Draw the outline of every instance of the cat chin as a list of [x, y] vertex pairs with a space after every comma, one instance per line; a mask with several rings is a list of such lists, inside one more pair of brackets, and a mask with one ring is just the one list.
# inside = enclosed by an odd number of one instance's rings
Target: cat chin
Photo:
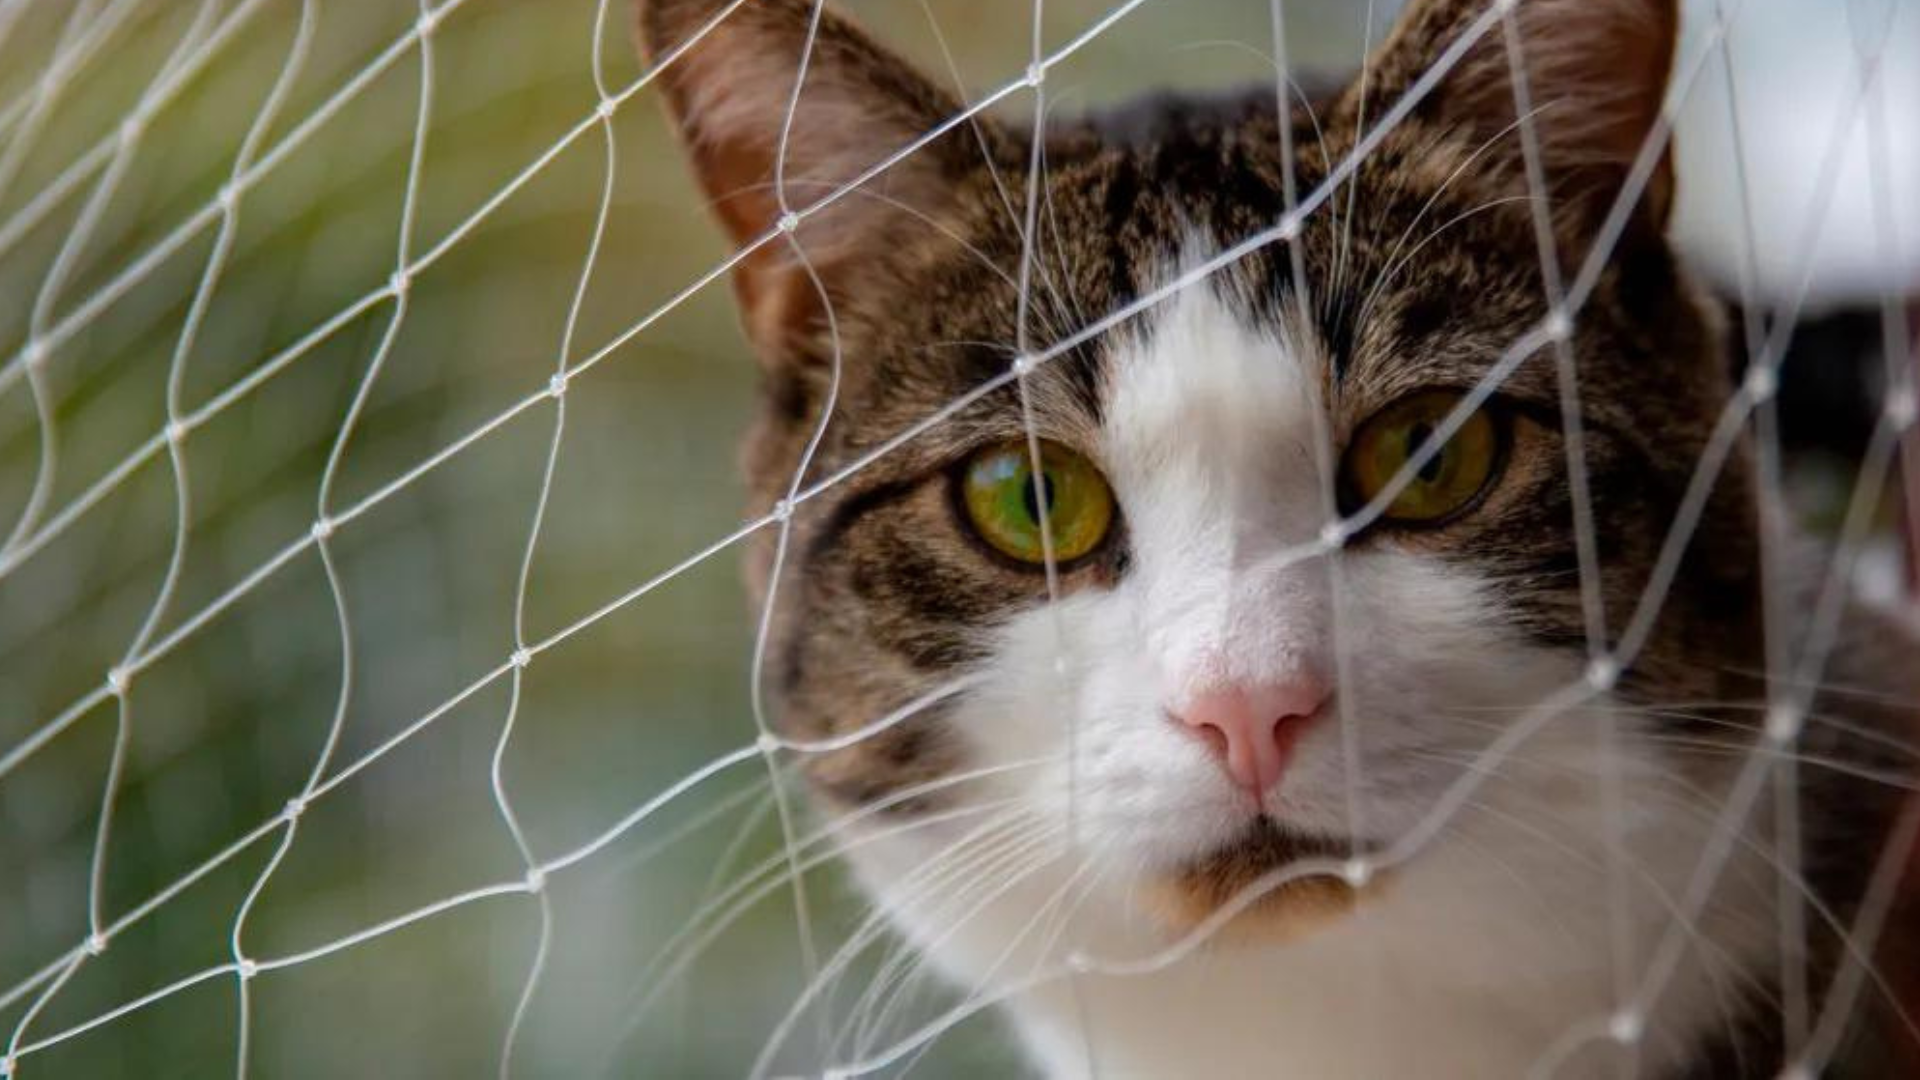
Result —
[[1202, 930], [1231, 903], [1236, 909], [1222, 926], [1209, 932], [1209, 939], [1217, 948], [1251, 944], [1282, 944], [1301, 940], [1328, 929], [1351, 915], [1377, 886], [1371, 884], [1359, 891], [1332, 874], [1315, 874], [1251, 892], [1212, 880], [1197, 880], [1188, 876], [1152, 878], [1137, 894], [1141, 908], [1173, 934], [1183, 935]]
[[1378, 886], [1371, 880], [1358, 890], [1336, 871], [1337, 861], [1347, 856], [1352, 845], [1344, 839], [1300, 829], [1262, 815], [1231, 840], [1169, 870], [1149, 875], [1138, 895], [1143, 909], [1175, 933], [1189, 933], [1223, 917], [1228, 920], [1215, 931], [1229, 940], [1289, 941], [1341, 920]]

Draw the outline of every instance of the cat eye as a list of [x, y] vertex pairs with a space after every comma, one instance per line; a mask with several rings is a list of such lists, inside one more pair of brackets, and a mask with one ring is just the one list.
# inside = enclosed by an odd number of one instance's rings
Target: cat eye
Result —
[[1112, 492], [1100, 471], [1082, 455], [1050, 441], [1040, 442], [1041, 483], [1036, 491], [1029, 445], [1022, 440], [985, 448], [969, 459], [960, 478], [961, 503], [972, 530], [994, 550], [1027, 564], [1044, 565], [1046, 557], [1042, 531], [1041, 494], [1044, 490], [1047, 534], [1056, 563], [1067, 563], [1094, 551], [1111, 530], [1115, 510]]
[[[1446, 442], [1418, 468], [1382, 511], [1382, 520], [1402, 524], [1437, 524], [1454, 516], [1475, 501], [1496, 475], [1503, 446], [1502, 431], [1488, 407], [1483, 406], [1469, 414]], [[1351, 513], [1372, 502], [1415, 457], [1463, 398], [1454, 391], [1424, 391], [1407, 396], [1375, 413], [1355, 432], [1343, 457], [1340, 479], [1345, 512]]]

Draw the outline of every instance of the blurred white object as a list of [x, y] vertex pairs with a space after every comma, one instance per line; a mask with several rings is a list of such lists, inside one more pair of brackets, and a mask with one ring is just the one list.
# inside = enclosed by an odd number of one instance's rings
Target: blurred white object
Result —
[[[1720, 9], [1733, 12], [1726, 41], [1733, 74], [1731, 112], [1728, 74], [1719, 57], [1709, 57], [1677, 118], [1673, 150], [1679, 190], [1671, 235], [1694, 264], [1731, 297], [1740, 297], [1749, 230], [1743, 220], [1738, 146], [1743, 153], [1751, 220], [1756, 300], [1771, 304], [1792, 302], [1806, 280], [1806, 310], [1873, 301], [1887, 294], [1920, 294], [1920, 0], [1686, 0], [1676, 72], [1683, 75], [1713, 41], [1710, 32]], [[1863, 76], [1877, 63], [1877, 82], [1863, 90]]]

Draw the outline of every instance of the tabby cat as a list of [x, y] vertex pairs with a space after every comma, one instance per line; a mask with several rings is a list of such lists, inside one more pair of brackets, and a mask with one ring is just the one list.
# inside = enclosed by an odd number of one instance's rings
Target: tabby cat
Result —
[[[1913, 773], [1906, 633], [1848, 598], [1821, 614], [1831, 560], [1766, 503], [1751, 436], [1721, 425], [1729, 405], [1767, 397], [1766, 369], [1743, 385], [1729, 362], [1724, 318], [1663, 238], [1674, 182], [1659, 136], [1679, 18], [1673, 0], [1412, 0], [1354, 83], [1311, 102], [1266, 86], [1208, 96], [1164, 94], [1029, 129], [1000, 109], [961, 121], [962, 100], [812, 0], [648, 0], [639, 33], [703, 190], [742, 254], [732, 280], [764, 377], [763, 407], [744, 454], [758, 514], [792, 510], [782, 559], [777, 529], [761, 529], [748, 561], [755, 602], [774, 601], [763, 680], [779, 734], [795, 744], [861, 734], [802, 759], [820, 813], [842, 826], [855, 875], [898, 929], [969, 1001], [997, 1000], [1030, 1058], [1051, 1076], [1773, 1076], [1811, 1051], [1890, 1073], [1887, 1031], [1908, 1031], [1877, 977], [1865, 980], [1841, 1045], [1812, 1029]], [[1832, 642], [1818, 687], [1765, 674]], [[885, 1040], [832, 1047], [840, 1062], [884, 1065]]]

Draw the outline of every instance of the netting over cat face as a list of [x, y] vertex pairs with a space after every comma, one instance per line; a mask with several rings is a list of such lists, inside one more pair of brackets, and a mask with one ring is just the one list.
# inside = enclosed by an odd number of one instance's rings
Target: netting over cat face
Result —
[[[334, 0], [0, 0], [0, 296], [0, 430], [0, 866], [0, 1041], [0, 1075], [548, 1072], [1000, 1075], [1025, 1056], [1063, 1075], [1800, 1075], [1840, 1058], [1884, 1074], [1882, 1039], [1920, 1041], [1898, 985], [1917, 907], [1897, 894], [1916, 833], [1913, 642], [1891, 478], [1915, 472], [1911, 204], [1920, 6], [1864, 0], [1792, 15], [1770, 0], [1273, 0], [862, 4], [873, 38], [818, 0], [338, 3]], [[1879, 305], [1834, 353], [1803, 349], [1802, 316], [1822, 297]], [[731, 452], [751, 401], [736, 312], [761, 360], [743, 520]], [[1358, 75], [1306, 89], [1316, 60]], [[865, 889], [819, 888], [849, 866]]]
[[[768, 655], [780, 722], [814, 740], [960, 683], [943, 701], [885, 732], [817, 759], [811, 775], [829, 805], [883, 824], [933, 815], [942, 823], [864, 847], [855, 861], [894, 918], [968, 985], [1085, 950], [1123, 955], [1241, 912], [1231, 926], [1304, 944], [1221, 960], [1208, 993], [1182, 996], [1183, 974], [1034, 996], [1021, 1025], [1052, 1069], [1071, 1074], [1099, 1055], [1123, 1070], [1290, 1068], [1317, 1074], [1523, 1068], [1576, 1017], [1609, 1012], [1621, 919], [1643, 940], [1657, 931], [1715, 828], [1696, 800], [1728, 797], [1765, 683], [1752, 448], [1719, 432], [1734, 397], [1719, 318], [1661, 239], [1672, 184], [1656, 127], [1678, 27], [1668, 4], [1524, 4], [1505, 30], [1476, 4], [1415, 3], [1355, 85], [1277, 116], [1274, 92], [1151, 101], [1110, 117], [1059, 122], [1040, 141], [1046, 176], [1028, 193], [1004, 182], [1035, 152], [1025, 132], [983, 119], [951, 131], [746, 266], [739, 281], [772, 388], [749, 464], [767, 506], [798, 476], [829, 475], [953, 402], [941, 425], [797, 512]], [[940, 93], [843, 22], [797, 3], [771, 6], [716, 39], [672, 83], [704, 182], [743, 241], [783, 226], [771, 191], [833, 191], [954, 112]], [[1650, 1024], [1656, 1069], [1695, 1068], [1712, 1057], [1719, 980], [1777, 966], [1773, 889], [1754, 852], [1741, 853], [1693, 928], [1719, 955], [1678, 973]], [[971, 500], [975, 461], [999, 453], [1027, 486], [1028, 558], [1010, 558]], [[923, 870], [958, 851], [1060, 841], [1059, 854], [995, 876], [986, 890], [929, 890]], [[1367, 148], [1326, 213], [1295, 219], [1288, 191], [1316, 189], [1367, 135], [1367, 117], [1416, 90], [1405, 121]], [[1072, 506], [1045, 503], [1070, 475], [1054, 456], [1101, 470], [1119, 516], [1083, 545]], [[1430, 823], [1485, 755], [1550, 714], [1559, 718], [1474, 786], [1465, 810], [1436, 837]], [[1392, 1038], [1354, 1015], [1363, 956], [1382, 966]], [[650, 7], [656, 50], [698, 23], [703, 4]], [[1864, 883], [1865, 860], [1838, 860], [1818, 885], [1844, 907]], [[1088, 335], [1087, 316], [1181, 289], [1129, 323]], [[1823, 831], [1816, 844], [1847, 847], [1880, 835], [1897, 804], [1887, 793], [1873, 829]], [[1354, 456], [1384, 421], [1391, 460], [1368, 476]], [[1090, 1051], [1069, 1035], [1085, 1009], [1110, 1030]], [[1643, 879], [1619, 911], [1614, 858]], [[1220, 695], [1274, 713], [1217, 720]], [[1069, 909], [1052, 936], [1031, 935], [1034, 913]], [[752, 560], [764, 602], [773, 547]], [[765, 121], [793, 93], [786, 129]], [[1487, 874], [1489, 852], [1523, 884]], [[1609, 813], [1606, 785], [1635, 793]], [[1708, 456], [1716, 481], [1689, 493]]]

